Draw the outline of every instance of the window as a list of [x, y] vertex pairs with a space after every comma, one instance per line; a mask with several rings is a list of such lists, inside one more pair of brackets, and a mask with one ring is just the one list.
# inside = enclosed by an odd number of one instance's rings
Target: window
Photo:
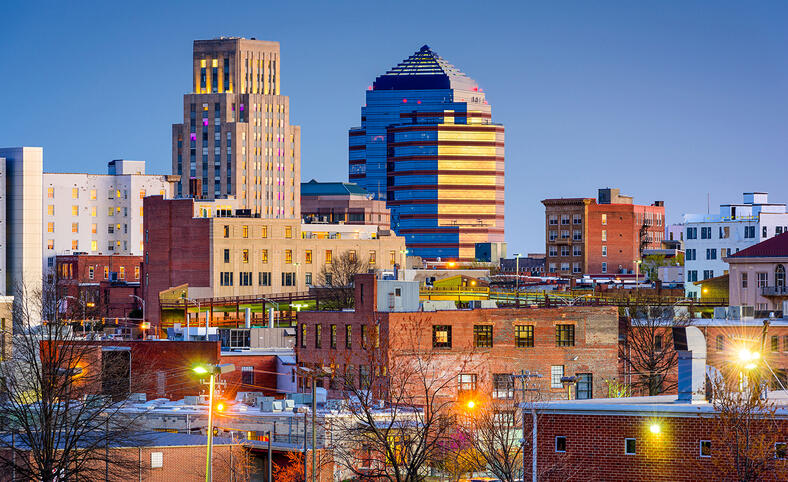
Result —
[[556, 346], [575, 346], [575, 325], [571, 324], [557, 324], [556, 327]]
[[331, 264], [332, 262], [332, 250], [326, 250], [325, 253], [325, 264]]
[[242, 237], [244, 238], [248, 238], [248, 234], [249, 230], [247, 225], [243, 225], [242, 228]]
[[760, 288], [766, 287], [768, 284], [768, 273], [764, 272], [761, 272], [757, 273], [757, 287]]
[[561, 247], [561, 256], [564, 257], [569, 256], [570, 251], [569, 246], [563, 245]]
[[765, 238], [768, 236], [768, 231], [767, 226], [763, 226], [762, 231], [762, 237]]
[[573, 217], [573, 224], [578, 225], [582, 223], [582, 219], [580, 214], [574, 214]]
[[346, 349], [351, 349], [352, 347], [352, 325], [346, 323], [345, 328], [345, 345]]
[[239, 272], [239, 286], [252, 286], [252, 272]]
[[575, 388], [576, 390], [576, 399], [580, 400], [583, 399], [593, 399], [593, 378], [591, 373], [579, 373], [577, 375]]
[[632, 438], [626, 438], [625, 441], [625, 454], [630, 455], [635, 455], [636, 453], [636, 439]]
[[284, 237], [287, 239], [291, 239], [292, 237], [292, 227], [290, 226], [286, 226], [285, 228], [285, 232]]
[[779, 442], [775, 443], [775, 457], [778, 459], [785, 459], [788, 455], [788, 443], [784, 442]]
[[601, 233], [601, 241], [605, 242], [606, 240], [607, 242], [607, 232], [606, 230], [602, 230]]
[[493, 347], [493, 325], [474, 325], [474, 343], [476, 347]]
[[90, 191], [90, 200], [96, 200], [97, 198], [97, 194], [95, 189], [91, 190]]
[[322, 347], [322, 325], [320, 324], [316, 324], [315, 327], [315, 348], [319, 348], [318, 349]]
[[220, 286], [233, 286], [233, 272], [221, 272], [220, 275]]
[[716, 338], [716, 350], [719, 351], [723, 351], [725, 348], [725, 339], [724, 335], [717, 335]]
[[306, 348], [307, 327], [308, 326], [304, 323], [301, 324], [300, 337], [300, 345], [302, 348]]
[[296, 284], [295, 273], [293, 272], [283, 272], [281, 273], [282, 281], [282, 286], [295, 286]]
[[477, 388], [477, 374], [459, 374], [458, 377], [458, 393], [462, 393], [470, 391], [475, 391]]
[[711, 227], [701, 227], [701, 239], [711, 239]]
[[331, 324], [330, 327], [330, 348], [335, 349], [337, 348], [337, 328], [336, 324]]
[[223, 228], [223, 237], [225, 238], [229, 238], [230, 236], [230, 226], [228, 225], [224, 225]]
[[47, 249], [51, 249], [50, 250], [54, 249], [54, 240], [52, 239], [48, 239], [47, 242]]
[[305, 253], [305, 264], [312, 264], [312, 250], [306, 250]]
[[602, 246], [602, 256], [605, 257], [607, 256], [607, 246]]
[[268, 251], [267, 249], [263, 249], [261, 252], [261, 262], [264, 263], [268, 263]]
[[515, 347], [534, 347], [534, 325], [515, 325]]
[[77, 205], [73, 205], [72, 208], [72, 216], [78, 216], [79, 212], [79, 206]]
[[564, 365], [552, 365], [551, 368], [551, 388], [563, 388], [563, 383], [562, 385], [561, 379], [564, 375]]
[[49, 233], [53, 233], [54, 231], [54, 222], [48, 222], [47, 225], [47, 230]]
[[163, 466], [163, 452], [152, 452], [151, 455], [151, 468], [162, 468]]
[[607, 264], [606, 262], [602, 262], [602, 264], [601, 269], [602, 273], [607, 273]]
[[778, 264], [775, 268], [775, 287], [785, 287], [786, 283], [786, 274], [784, 266], [782, 264]]
[[247, 249], [243, 249], [241, 255], [242, 253], [241, 259], [243, 263], [248, 263], [249, 261], [249, 250]]
[[503, 399], [510, 399], [514, 397], [514, 380], [511, 374], [505, 373], [493, 374], [493, 389], [492, 398]]
[[305, 272], [304, 278], [306, 286], [310, 286], [313, 284], [312, 273], [313, 272]]
[[687, 275], [687, 281], [690, 282], [697, 282], [698, 280], [698, 274], [697, 270], [688, 270]]
[[124, 280], [125, 278], [125, 266], [121, 266], [119, 269], [119, 278], [120, 280]]
[[719, 229], [719, 238], [721, 239], [725, 239], [730, 237], [730, 227], [728, 226], [721, 226]]
[[89, 279], [94, 279], [94, 270], [95, 270], [94, 266], [90, 266], [89, 269]]
[[744, 237], [747, 238], [755, 238], [755, 226], [745, 226], [745, 230]]
[[691, 239], [697, 239], [697, 227], [688, 227], [686, 231], [686, 236], [688, 240]]
[[367, 325], [362, 325], [361, 328], [361, 344], [362, 348], [367, 348], [368, 344], [368, 329]]
[[223, 257], [224, 263], [229, 263], [230, 261], [230, 250], [228, 249], [224, 249], [223, 252]]
[[574, 245], [573, 248], [573, 256], [579, 257], [577, 256], [582, 256], [582, 246], [580, 245]]
[[551, 225], [557, 225], [558, 223], [558, 219], [557, 215], [550, 215], [548, 218], [548, 224]]
[[376, 263], [376, 251], [372, 250], [369, 251], [368, 264], [373, 265], [377, 264]]
[[54, 215], [54, 205], [48, 205], [47, 210], [47, 214], [51, 216]]
[[244, 385], [254, 385], [254, 366], [241, 366], [241, 372], [242, 378], [241, 383]]
[[72, 188], [72, 199], [78, 199], [79, 195], [79, 189], [77, 188]]
[[261, 238], [266, 238], [268, 237], [267, 234], [268, 233], [267, 226], [262, 226], [261, 229]]
[[771, 335], [771, 351], [774, 352], [780, 351], [780, 341], [779, 336], [775, 335]]
[[686, 249], [685, 254], [685, 260], [696, 260], [696, 249]]
[[259, 272], [258, 275], [258, 281], [260, 286], [271, 286], [271, 278], [272, 280], [271, 272]]
[[560, 235], [561, 233], [561, 239], [569, 239], [569, 230], [561, 230]]
[[550, 241], [554, 241], [556, 240], [558, 236], [558, 232], [553, 230], [552, 230], [550, 231], [549, 232], [549, 239]]
[[562, 225], [566, 225], [570, 224], [570, 218], [568, 214], [562, 214], [561, 217], [561, 223]]
[[709, 440], [700, 440], [699, 445], [699, 456], [705, 458], [711, 457], [711, 441]]
[[134, 271], [134, 275], [135, 279], [139, 279], [140, 273], [140, 268], [139, 266], [135, 266]]
[[554, 257], [558, 256], [558, 251], [557, 246], [551, 245], [550, 245], [548, 249], [548, 255], [552, 257]]
[[109, 277], [109, 267], [105, 266], [104, 269], [104, 279], [108, 279]]
[[717, 250], [714, 248], [710, 248], [706, 249], [706, 259], [708, 260], [712, 260], [717, 258]]
[[78, 250], [78, 240], [72, 240], [72, 250]]
[[601, 224], [603, 225], [607, 225], [607, 214], [602, 214], [601, 217]]
[[576, 274], [581, 273], [581, 265], [579, 262], [575, 262], [573, 263], [572, 272]]
[[714, 271], [712, 270], [704, 270], [703, 274], [703, 278], [704, 280], [713, 278], [714, 276]]
[[48, 198], [53, 199], [54, 197], [54, 188], [50, 187], [48, 188], [47, 189], [47, 196]]
[[663, 351], [663, 339], [662, 335], [654, 335], [654, 351], [658, 353]]
[[567, 440], [565, 436], [556, 436], [555, 439], [555, 452], [562, 453], [566, 452], [567, 446]]
[[447, 325], [433, 325], [433, 337], [432, 335], [433, 348], [451, 348], [452, 344], [451, 333], [451, 326]]

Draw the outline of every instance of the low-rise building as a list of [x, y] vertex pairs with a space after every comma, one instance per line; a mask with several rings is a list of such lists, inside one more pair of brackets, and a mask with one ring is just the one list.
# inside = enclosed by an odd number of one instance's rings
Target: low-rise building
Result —
[[788, 288], [786, 288], [786, 266], [788, 266], [788, 233], [782, 233], [731, 255], [723, 260], [730, 265], [730, 272], [729, 293], [731, 306], [753, 306], [754, 310], [762, 313], [773, 311], [785, 314], [784, 302], [788, 300]]
[[[392, 357], [414, 349], [416, 345], [429, 352], [436, 370], [455, 370], [464, 364], [469, 372], [459, 374], [457, 384], [449, 388], [445, 395], [452, 398], [465, 391], [493, 394], [509, 393], [513, 386], [512, 375], [522, 370], [541, 374], [540, 388], [548, 399], [566, 397], [566, 387], [560, 378], [575, 375], [578, 379], [572, 397], [595, 398], [608, 393], [604, 381], [617, 377], [618, 309], [613, 307], [566, 307], [546, 309], [440, 309], [453, 307], [455, 302], [418, 302], [418, 283], [376, 279], [374, 275], [357, 275], [355, 285], [355, 311], [331, 312], [303, 311], [298, 314], [298, 343], [296, 349], [298, 364], [308, 366], [321, 366], [330, 362], [338, 372], [345, 373], [349, 366], [358, 367], [360, 372], [377, 369], [369, 366], [372, 350], [379, 350], [383, 359], [376, 363], [385, 366]], [[329, 387], [327, 379], [317, 385]], [[328, 393], [338, 394], [333, 388]]]
[[362, 225], [375, 225], [384, 230], [390, 229], [390, 212], [384, 200], [374, 199], [374, 195], [363, 188], [354, 183], [338, 182], [318, 182], [314, 179], [306, 183], [301, 183], [301, 215], [304, 223], [316, 223]]

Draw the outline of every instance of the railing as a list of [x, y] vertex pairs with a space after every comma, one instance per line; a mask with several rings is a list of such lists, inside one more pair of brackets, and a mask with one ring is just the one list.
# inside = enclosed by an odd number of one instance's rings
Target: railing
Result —
[[767, 286], [763, 287], [761, 292], [762, 296], [788, 296], [788, 286]]

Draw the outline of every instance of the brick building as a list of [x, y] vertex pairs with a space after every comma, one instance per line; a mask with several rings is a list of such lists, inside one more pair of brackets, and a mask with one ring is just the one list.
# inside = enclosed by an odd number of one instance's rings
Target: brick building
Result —
[[188, 297], [193, 298], [229, 297], [306, 291], [317, 279], [321, 269], [343, 253], [348, 252], [365, 262], [370, 269], [392, 270], [405, 248], [405, 240], [375, 226], [314, 225], [303, 224], [298, 220], [256, 217], [247, 211], [224, 208], [224, 201], [217, 201], [213, 211], [206, 207], [209, 203], [189, 199], [165, 200], [159, 196], [145, 197], [145, 253], [143, 261], [143, 290], [149, 321], [156, 325], [160, 320], [159, 293], [173, 287], [188, 285]]
[[[351, 365], [361, 372], [380, 369], [369, 365], [370, 352], [378, 343], [382, 354], [380, 364], [384, 366], [392, 356], [414, 348], [414, 344], [431, 351], [435, 369], [455, 370], [465, 360], [470, 371], [459, 375], [457, 385], [446, 395], [454, 397], [462, 390], [498, 395], [513, 390], [512, 374], [525, 370], [542, 374], [540, 385], [548, 399], [566, 397], [566, 389], [559, 379], [563, 376], [578, 376], [580, 380], [573, 395], [582, 398], [598, 397], [608, 393], [603, 380], [617, 377], [618, 312], [616, 308], [565, 307], [552, 309], [492, 309], [421, 311], [418, 299], [418, 285], [412, 282], [379, 280], [372, 275], [357, 275], [355, 286], [355, 312], [299, 312], [297, 358], [300, 365], [315, 366], [334, 364], [336, 370], [345, 371]], [[415, 338], [409, 338], [406, 333], [415, 334]]]
[[56, 283], [58, 295], [64, 302], [61, 311], [65, 310], [66, 319], [84, 319], [93, 320], [103, 318], [127, 318], [131, 311], [141, 308], [140, 303], [132, 296], [140, 296], [141, 256], [72, 254], [55, 256], [55, 274], [50, 276], [47, 281]]
[[375, 200], [370, 192], [354, 183], [336, 182], [318, 182], [314, 180], [301, 184], [301, 214], [304, 223], [341, 223], [353, 225], [376, 225], [387, 231], [390, 227], [390, 212], [384, 200]]
[[545, 205], [546, 264], [547, 273], [567, 277], [581, 277], [585, 275], [595, 277], [635, 277], [636, 261], [640, 259], [644, 249], [659, 249], [664, 236], [664, 205], [662, 201], [656, 201], [650, 206], [633, 204], [632, 197], [619, 194], [619, 189], [599, 189], [598, 198], [574, 198], [546, 199], [541, 202]]

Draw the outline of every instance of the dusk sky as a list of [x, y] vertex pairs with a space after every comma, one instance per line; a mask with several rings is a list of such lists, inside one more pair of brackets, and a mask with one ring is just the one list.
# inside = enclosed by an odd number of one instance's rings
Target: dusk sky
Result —
[[374, 2], [220, 2], [5, 2], [0, 8], [0, 73], [0, 146], [44, 146], [44, 171], [105, 173], [107, 160], [122, 158], [148, 161], [148, 172], [171, 173], [171, 124], [182, 121], [182, 95], [191, 89], [191, 41], [227, 35], [281, 42], [281, 90], [290, 97], [291, 123], [302, 127], [302, 180], [347, 181], [347, 128], [358, 125], [366, 88], [379, 75], [426, 44], [479, 83], [492, 106], [493, 121], [506, 127], [506, 239], [511, 253], [544, 252], [544, 211], [540, 200], [550, 197], [594, 197], [599, 187], [616, 187], [642, 204], [664, 199], [669, 222], [679, 221], [684, 212], [706, 212], [708, 192], [713, 212], [720, 203], [740, 201], [742, 191], [769, 191], [772, 202], [788, 202], [788, 54], [788, 2], [567, 2]]

